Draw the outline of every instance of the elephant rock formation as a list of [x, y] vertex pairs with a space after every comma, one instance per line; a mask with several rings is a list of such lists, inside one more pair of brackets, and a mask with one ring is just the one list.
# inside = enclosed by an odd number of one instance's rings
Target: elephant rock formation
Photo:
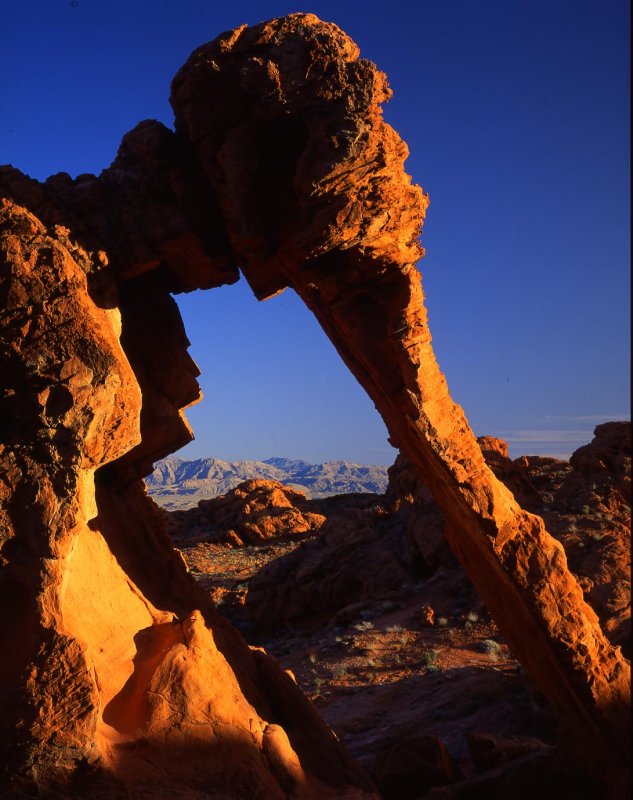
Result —
[[114, 163], [98, 177], [57, 175], [40, 184], [11, 167], [0, 168], [1, 348], [3, 368], [0, 447], [1, 635], [0, 742], [4, 793], [34, 790], [71, 796], [231, 797], [368, 798], [378, 795], [286, 673], [261, 650], [249, 647], [187, 573], [142, 485], [154, 462], [192, 439], [182, 410], [199, 399], [197, 372], [172, 294], [237, 281], [237, 264], [260, 300], [290, 287], [301, 296], [378, 408], [395, 442], [431, 490], [447, 521], [447, 539], [531, 678], [561, 717], [565, 756], [594, 776], [624, 770], [628, 663], [606, 638], [567, 565], [562, 547], [546, 531], [541, 519], [524, 511], [487, 466], [461, 409], [454, 404], [434, 358], [416, 261], [424, 254], [417, 240], [429, 200], [403, 170], [408, 148], [382, 118], [380, 105], [391, 96], [385, 77], [336, 26], [307, 13], [227, 32], [194, 52], [172, 83], [176, 131], [146, 120], [125, 136]]

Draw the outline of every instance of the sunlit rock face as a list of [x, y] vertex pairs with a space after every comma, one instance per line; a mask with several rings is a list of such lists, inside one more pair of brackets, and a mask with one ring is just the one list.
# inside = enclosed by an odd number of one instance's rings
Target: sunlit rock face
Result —
[[116, 160], [100, 177], [56, 175], [41, 185], [9, 167], [0, 169], [0, 272], [2, 380], [0, 447], [1, 575], [0, 750], [5, 794], [23, 792], [82, 796], [283, 798], [376, 797], [375, 791], [292, 681], [264, 652], [250, 649], [189, 577], [141, 483], [155, 461], [191, 440], [181, 409], [200, 398], [186, 336], [170, 293], [234, 282], [238, 264], [261, 299], [290, 285], [304, 299], [381, 413], [395, 441], [433, 493], [447, 521], [447, 538], [534, 682], [549, 699], [567, 729], [565, 752], [586, 770], [620, 776], [629, 666], [607, 640], [567, 566], [561, 546], [546, 533], [542, 520], [525, 512], [489, 469], [459, 407], [454, 404], [433, 356], [416, 261], [423, 253], [417, 241], [428, 200], [403, 171], [407, 147], [381, 117], [380, 105], [390, 96], [385, 78], [342, 31], [309, 15], [297, 14], [250, 28], [237, 28], [196, 51], [173, 81], [176, 134], [154, 122], [143, 122], [124, 138]]
[[[129, 320], [130, 303], [122, 301], [123, 318], [115, 302], [104, 308], [89, 290], [93, 280], [114, 300], [118, 292], [112, 271], [73, 241], [67, 229], [57, 226], [49, 231], [29, 212], [5, 199], [0, 218], [3, 311], [2, 344], [5, 387], [0, 464], [2, 480], [2, 566], [0, 589], [4, 612], [2, 622], [2, 760], [5, 782], [14, 789], [35, 784], [41, 791], [112, 792], [122, 782], [138, 787], [160, 783], [153, 796], [170, 796], [170, 791], [236, 792], [239, 797], [333, 796], [340, 790], [354, 797], [372, 797], [371, 785], [353, 765], [288, 676], [264, 653], [251, 651], [238, 634], [216, 614], [210, 602], [186, 572], [138, 478], [148, 454], [172, 445], [176, 428], [163, 421], [179, 420], [178, 402], [191, 399], [192, 383], [184, 336], [168, 295], [146, 293], [140, 312]], [[158, 326], [150, 324], [155, 309], [162, 310], [162, 355], [171, 354], [162, 371], [149, 370], [159, 360], [148, 351]]]

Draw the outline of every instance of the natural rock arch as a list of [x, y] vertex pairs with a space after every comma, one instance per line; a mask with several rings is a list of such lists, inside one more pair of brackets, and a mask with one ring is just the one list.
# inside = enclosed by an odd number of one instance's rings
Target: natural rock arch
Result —
[[541, 519], [525, 512], [487, 467], [460, 408], [453, 403], [433, 354], [416, 262], [423, 253], [417, 241], [428, 200], [403, 170], [407, 147], [381, 117], [380, 104], [390, 97], [385, 78], [341, 30], [310, 15], [296, 14], [250, 28], [237, 28], [195, 51], [171, 86], [177, 133], [146, 121], [125, 137], [115, 161], [100, 177], [57, 175], [40, 185], [10, 167], [0, 170], [3, 309], [0, 330], [6, 388], [1, 402], [0, 483], [3, 564], [0, 579], [2, 652], [0, 744], [7, 786], [53, 788], [109, 794], [117, 782], [159, 785], [169, 793], [232, 791], [241, 797], [371, 797], [374, 791], [288, 677], [264, 653], [250, 648], [220, 617], [174, 553], [141, 483], [154, 462], [192, 438], [181, 410], [200, 397], [184, 331], [171, 293], [235, 282], [239, 267], [260, 300], [290, 286], [302, 297], [382, 415], [393, 439], [431, 489], [448, 522], [447, 537], [519, 660], [561, 717], [565, 753], [590, 774], [622, 773], [625, 759], [629, 665], [608, 642], [567, 565], [562, 547], [546, 533]]

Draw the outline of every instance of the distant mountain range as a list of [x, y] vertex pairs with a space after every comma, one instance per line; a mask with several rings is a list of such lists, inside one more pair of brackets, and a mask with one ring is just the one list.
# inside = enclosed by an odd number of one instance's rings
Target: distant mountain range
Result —
[[209, 458], [188, 461], [171, 457], [158, 462], [154, 472], [146, 480], [149, 493], [157, 503], [168, 510], [182, 509], [195, 507], [199, 500], [214, 497], [225, 493], [245, 480], [259, 478], [278, 481], [296, 488], [312, 498], [359, 492], [383, 493], [387, 486], [387, 467], [378, 465], [359, 465], [341, 461], [312, 464], [303, 461], [284, 458], [271, 458], [264, 461], [240, 461], [232, 462]]

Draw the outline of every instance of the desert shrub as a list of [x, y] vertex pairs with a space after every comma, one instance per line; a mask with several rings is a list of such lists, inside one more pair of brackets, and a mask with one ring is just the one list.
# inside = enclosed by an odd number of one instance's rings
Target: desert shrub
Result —
[[435, 666], [437, 659], [438, 655], [438, 651], [434, 649], [429, 649], [422, 654], [421, 661], [424, 666], [429, 668]]
[[356, 631], [363, 632], [373, 629], [374, 627], [373, 623], [367, 620], [358, 623], [353, 626]]
[[448, 624], [448, 618], [442, 616], [437, 618], [437, 625], [442, 627], [446, 627]]
[[501, 645], [492, 639], [485, 639], [478, 643], [478, 649], [496, 661], [499, 657], [501, 652]]
[[338, 680], [345, 678], [349, 675], [345, 668], [340, 666], [336, 666], [331, 669], [331, 675], [333, 679]]

